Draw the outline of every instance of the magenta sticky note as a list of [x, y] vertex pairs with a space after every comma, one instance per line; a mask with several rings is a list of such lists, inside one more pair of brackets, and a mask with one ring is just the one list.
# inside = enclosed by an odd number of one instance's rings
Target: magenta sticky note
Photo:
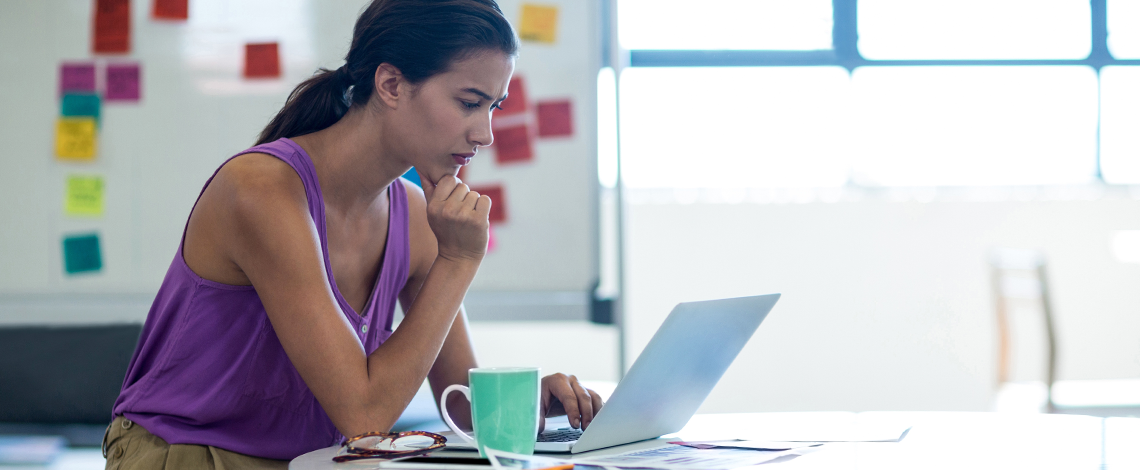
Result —
[[60, 77], [59, 90], [60, 96], [67, 93], [94, 93], [96, 90], [96, 76], [95, 65], [92, 63], [63, 63], [60, 67]]
[[111, 64], [106, 66], [106, 88], [104, 96], [104, 100], [109, 102], [116, 101], [140, 101], [141, 66], [136, 63], [132, 64]]

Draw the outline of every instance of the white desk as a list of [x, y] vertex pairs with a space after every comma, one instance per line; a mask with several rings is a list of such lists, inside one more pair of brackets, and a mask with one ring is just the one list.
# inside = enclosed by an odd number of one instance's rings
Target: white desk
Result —
[[[1140, 469], [1140, 418], [1103, 418], [1067, 415], [1009, 414], [957, 412], [871, 412], [867, 413], [769, 413], [698, 415], [681, 431], [668, 439], [703, 440], [734, 438], [776, 438], [784, 430], [800, 430], [816, 426], [840, 427], [870, 425], [887, 422], [911, 424], [913, 428], [900, 443], [829, 443], [819, 451], [787, 461], [761, 465], [771, 469], [1035, 469]], [[336, 465], [331, 460], [337, 449], [332, 446], [300, 456], [291, 463], [290, 469], [300, 470], [369, 468], [375, 465], [364, 461]], [[660, 445], [664, 440], [654, 440], [606, 449], [583, 455], [610, 454]]]

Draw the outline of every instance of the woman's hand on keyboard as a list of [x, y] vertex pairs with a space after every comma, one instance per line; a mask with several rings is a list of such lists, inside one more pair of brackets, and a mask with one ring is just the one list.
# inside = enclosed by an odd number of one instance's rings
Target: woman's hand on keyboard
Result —
[[[553, 417], [566, 415], [571, 426], [578, 429], [586, 429], [604, 404], [598, 393], [582, 387], [575, 376], [556, 373], [543, 378], [541, 382], [541, 417]], [[543, 432], [545, 425], [545, 419], [539, 421], [539, 433]]]

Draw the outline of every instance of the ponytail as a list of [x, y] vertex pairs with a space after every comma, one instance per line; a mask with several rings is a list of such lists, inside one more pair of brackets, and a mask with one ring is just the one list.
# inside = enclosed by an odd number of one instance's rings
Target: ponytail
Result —
[[322, 68], [312, 77], [298, 85], [290, 94], [283, 108], [271, 121], [261, 133], [257, 141], [257, 145], [272, 142], [284, 137], [300, 136], [326, 128], [338, 121], [348, 110], [350, 103], [347, 97], [347, 89], [351, 82], [348, 78], [346, 69], [342, 67], [334, 71]]
[[257, 145], [272, 142], [284, 137], [294, 137], [322, 130], [336, 123], [353, 106], [367, 103], [372, 94], [375, 71], [383, 63], [394, 65], [409, 82], [417, 84], [448, 69], [453, 61], [464, 58], [477, 51], [492, 50], [514, 56], [519, 46], [517, 37], [494, 0], [373, 0], [357, 20], [351, 45], [344, 65], [336, 70], [319, 69], [316, 74], [296, 87], [290, 94], [283, 108], [259, 135]]

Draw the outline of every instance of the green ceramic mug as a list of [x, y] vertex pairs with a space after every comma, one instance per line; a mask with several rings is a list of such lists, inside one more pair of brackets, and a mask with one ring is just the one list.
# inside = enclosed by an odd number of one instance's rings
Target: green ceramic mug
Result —
[[[456, 384], [445, 389], [440, 400], [442, 417], [455, 434], [469, 443], [478, 447], [481, 456], [486, 458], [485, 447], [518, 454], [529, 455], [533, 453], [538, 432], [540, 379], [540, 369], [536, 367], [517, 367], [513, 368], [474, 368], [469, 370], [469, 381], [470, 387]], [[456, 426], [446, 410], [447, 397], [453, 391], [461, 391], [471, 403], [474, 436], [468, 435]]]

